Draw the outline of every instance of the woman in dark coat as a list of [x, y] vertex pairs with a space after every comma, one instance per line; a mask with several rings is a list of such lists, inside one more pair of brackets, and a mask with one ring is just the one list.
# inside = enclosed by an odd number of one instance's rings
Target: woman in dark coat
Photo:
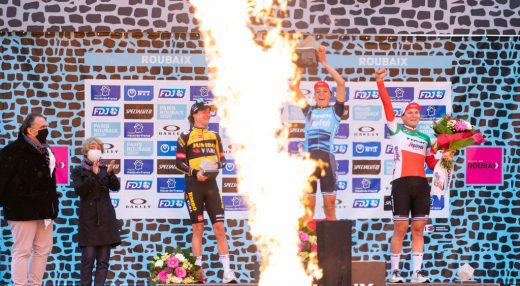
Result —
[[82, 250], [81, 271], [81, 285], [92, 285], [92, 276], [94, 261], [96, 261], [96, 270], [95, 274], [94, 285], [104, 285], [108, 271], [111, 248], [121, 244], [121, 239], [119, 233], [115, 211], [110, 198], [109, 191], [118, 191], [120, 187], [120, 183], [118, 179], [114, 174], [114, 160], [107, 166], [102, 166], [99, 160], [103, 151], [103, 144], [101, 140], [92, 137], [85, 140], [82, 150], [84, 155], [81, 165], [73, 169], [71, 174], [72, 178], [72, 185], [76, 193], [80, 196], [79, 219], [79, 245]]

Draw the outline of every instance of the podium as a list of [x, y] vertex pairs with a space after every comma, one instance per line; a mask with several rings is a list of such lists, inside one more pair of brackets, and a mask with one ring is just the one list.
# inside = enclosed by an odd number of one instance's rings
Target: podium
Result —
[[319, 265], [323, 272], [323, 277], [318, 281], [318, 285], [327, 286], [351, 286], [352, 280], [352, 264], [351, 260], [352, 246], [352, 221], [348, 220], [340, 220], [336, 221], [323, 221], [317, 222], [317, 234], [318, 256]]

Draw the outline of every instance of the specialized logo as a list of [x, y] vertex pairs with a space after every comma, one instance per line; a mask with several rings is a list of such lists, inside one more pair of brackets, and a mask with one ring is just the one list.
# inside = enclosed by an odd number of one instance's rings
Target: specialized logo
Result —
[[380, 200], [381, 199], [355, 199], [353, 203], [353, 208], [376, 208], [379, 206]]
[[116, 138], [120, 136], [121, 134], [121, 127], [120, 123], [116, 122], [92, 122], [91, 125], [91, 133], [93, 137], [106, 138]]
[[354, 127], [354, 134], [352, 134], [356, 137], [360, 137], [364, 138], [369, 137], [378, 137], [380, 134], [380, 132], [375, 128], [371, 126], [365, 125], [366, 126], [361, 126], [356, 129]]
[[180, 88], [161, 88], [160, 90], [159, 88], [158, 98], [175, 99], [184, 98], [184, 97], [186, 93], [186, 89]]
[[379, 160], [353, 160], [353, 167], [352, 174], [357, 175], [376, 175], [380, 174], [381, 168], [381, 161]]
[[125, 159], [124, 162], [124, 174], [131, 175], [149, 175], [153, 173], [153, 160], [149, 159]]
[[431, 100], [440, 100], [444, 98], [446, 91], [444, 90], [420, 90], [419, 92], [418, 99]]
[[347, 152], [348, 146], [347, 144], [333, 144], [333, 153], [336, 154], [345, 154]]
[[183, 199], [160, 199], [158, 203], [158, 208], [183, 208], [184, 206], [185, 200]]
[[125, 104], [124, 107], [124, 119], [152, 119], [154, 114], [154, 105], [152, 104]]
[[380, 156], [381, 152], [381, 143], [379, 142], [353, 142], [353, 156], [356, 157], [376, 157]]
[[151, 122], [125, 122], [124, 125], [124, 137], [127, 138], [152, 138], [153, 136], [153, 130], [154, 132], [153, 123]]
[[349, 135], [349, 125], [345, 123], [340, 123], [338, 126], [338, 127], [335, 132], [335, 139], [348, 139]]
[[125, 156], [152, 156], [153, 154], [153, 142], [151, 141], [125, 141], [125, 153], [124, 151]]
[[120, 98], [120, 86], [118, 85], [92, 85], [91, 88], [91, 100], [96, 101], [118, 101]]
[[157, 178], [157, 192], [160, 193], [183, 193], [185, 190], [185, 179], [183, 178], [174, 177], [170, 177], [168, 178]]
[[378, 193], [381, 189], [381, 182], [380, 178], [353, 178], [352, 187], [352, 192], [355, 193]]
[[420, 106], [420, 114], [421, 120], [425, 121], [439, 120], [442, 116], [442, 115], [446, 114], [446, 106], [436, 105], [427, 105], [425, 106]]
[[288, 138], [298, 138], [302, 139], [305, 138], [305, 130], [304, 132], [305, 124], [303, 123], [289, 123], [288, 127], [289, 131], [289, 132]]
[[120, 201], [120, 199], [118, 198], [112, 198], [111, 201], [112, 205], [114, 208], [118, 208]]
[[392, 102], [412, 102], [414, 99], [414, 88], [412, 87], [387, 87], [387, 90], [389, 95]]
[[128, 190], [150, 190], [152, 186], [152, 181], [150, 180], [128, 180], [127, 182], [126, 180], [125, 189]]
[[154, 87], [152, 86], [125, 86], [124, 89], [124, 100], [127, 101], [150, 101], [153, 99], [154, 91]]
[[237, 178], [224, 178], [226, 177], [222, 178], [222, 192], [227, 193], [237, 193], [238, 191], [238, 182]]
[[223, 168], [223, 175], [236, 175], [236, 165], [234, 161], [235, 160], [226, 160], [226, 162]]
[[341, 191], [343, 191], [347, 189], [348, 183], [346, 180], [338, 180], [336, 183], [336, 190]]
[[92, 110], [92, 116], [100, 116], [111, 117], [118, 116], [119, 112], [119, 107], [113, 106], [94, 106]]
[[444, 195], [441, 195], [439, 199], [439, 196], [431, 196], [430, 203], [430, 209], [433, 210], [440, 210], [444, 209], [445, 205], [444, 200]]
[[208, 86], [190, 86], [190, 101], [195, 101], [200, 98], [207, 100], [211, 100], [214, 99], [214, 96], [210, 90]]
[[378, 90], [356, 90], [354, 95], [354, 99], [365, 100], [373, 100], [378, 99], [380, 98]]
[[157, 141], [157, 156], [171, 156], [175, 157], [176, 155], [177, 145], [177, 141]]
[[183, 173], [176, 169], [176, 160], [174, 159], [158, 159], [157, 162], [157, 174], [162, 175], [170, 175], [181, 174]]
[[128, 204], [126, 204], [125, 208], [140, 209], [147, 209], [151, 208], [151, 206], [147, 200], [142, 198], [134, 198], [130, 200]]
[[240, 196], [222, 196], [222, 199], [224, 206], [225, 211], [247, 211], [248, 209], [246, 201], [244, 197]]
[[379, 121], [382, 117], [382, 106], [369, 105], [367, 106], [353, 106], [353, 120], [356, 121]]
[[157, 118], [161, 120], [186, 120], [187, 116], [188, 116], [187, 111], [187, 106], [184, 104], [158, 104], [157, 107], [157, 111], [158, 115]]
[[337, 163], [336, 170], [336, 175], [347, 175], [349, 172], [349, 161], [347, 160], [337, 160], [336, 163]]
[[384, 196], [384, 211], [391, 211], [393, 210], [393, 206], [392, 197], [390, 196]]

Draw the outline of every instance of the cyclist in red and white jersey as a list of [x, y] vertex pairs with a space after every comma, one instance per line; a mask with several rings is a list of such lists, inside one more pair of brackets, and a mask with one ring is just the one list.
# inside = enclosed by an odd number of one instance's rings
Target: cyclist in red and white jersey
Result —
[[392, 202], [394, 226], [394, 231], [391, 241], [391, 267], [392, 275], [390, 282], [396, 283], [404, 281], [399, 272], [399, 263], [404, 237], [408, 229], [410, 211], [412, 215], [411, 229], [412, 233], [413, 272], [412, 283], [424, 283], [430, 281], [421, 269], [424, 247], [424, 240], [423, 236], [424, 228], [429, 219], [430, 205], [430, 187], [425, 175], [424, 162], [432, 171], [437, 161], [433, 155], [429, 136], [418, 131], [416, 127], [420, 119], [420, 106], [415, 101], [407, 105], [401, 118], [404, 124], [398, 124], [390, 98], [384, 84], [383, 79], [386, 74], [386, 70], [380, 68], [376, 73], [376, 80], [381, 100], [383, 104], [386, 118], [393, 146], [395, 164], [392, 185]]

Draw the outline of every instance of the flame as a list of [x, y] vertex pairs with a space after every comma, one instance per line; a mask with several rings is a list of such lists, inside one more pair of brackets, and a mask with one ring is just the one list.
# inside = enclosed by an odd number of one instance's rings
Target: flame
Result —
[[[272, 1], [216, 0], [190, 0], [196, 9], [195, 16], [199, 22], [200, 29], [203, 35], [210, 73], [210, 86], [215, 96], [221, 119], [220, 124], [224, 127], [229, 141], [235, 146], [240, 146], [232, 150], [238, 172], [239, 190], [247, 198], [250, 209], [250, 224], [251, 232], [257, 243], [262, 259], [260, 285], [311, 285], [312, 278], [305, 273], [300, 259], [297, 254], [299, 241], [297, 233], [299, 219], [303, 214], [302, 197], [308, 184], [307, 179], [314, 169], [314, 162], [291, 156], [286, 151], [286, 131], [282, 126], [281, 111], [285, 103], [293, 99], [288, 83], [295, 78], [295, 67], [293, 61], [296, 39], [281, 35], [281, 29], [278, 21], [270, 19], [275, 12], [272, 6]], [[255, 41], [255, 35], [248, 26], [252, 17], [265, 20], [270, 29], [260, 46]]]

